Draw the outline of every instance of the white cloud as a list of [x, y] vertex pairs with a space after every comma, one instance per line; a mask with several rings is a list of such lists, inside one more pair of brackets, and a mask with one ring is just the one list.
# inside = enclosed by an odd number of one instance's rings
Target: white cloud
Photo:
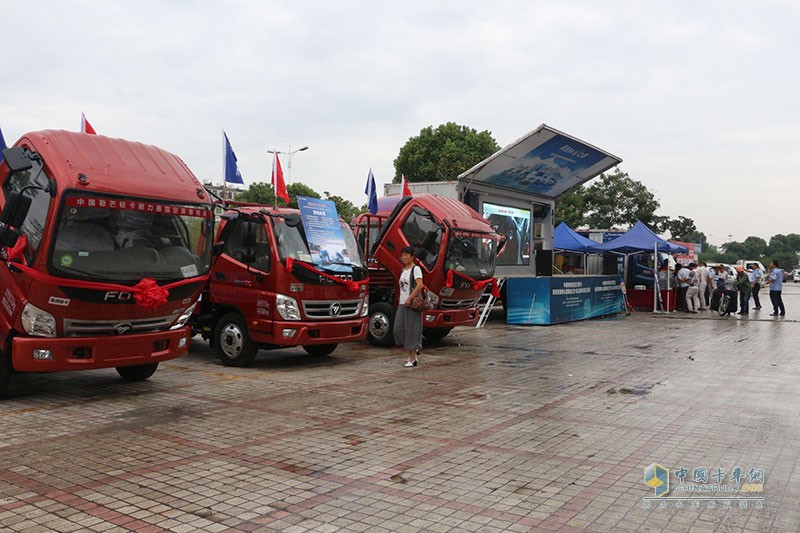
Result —
[[0, 101], [0, 125], [9, 143], [26, 131], [50, 128], [78, 129], [82, 110], [99, 132], [155, 144], [179, 154], [201, 179], [220, 180], [220, 129], [228, 131], [247, 183], [268, 178], [271, 161], [266, 149], [311, 146], [293, 159], [293, 179], [362, 204], [365, 173], [372, 166], [380, 185], [394, 175], [392, 162], [405, 141], [425, 127], [451, 121], [492, 132], [502, 146], [545, 122], [624, 158], [622, 168], [658, 194], [664, 215], [691, 217], [713, 242], [794, 231], [780, 214], [793, 209], [799, 166], [791, 146], [800, 133], [796, 100], [800, 79], [793, 60], [800, 9], [794, 2], [617, 2], [465, 1], [380, 3], [361, 1], [324, 2], [236, 1], [111, 3], [95, 1], [32, 1], [23, 9], [7, 0], [2, 1], [3, 97]]

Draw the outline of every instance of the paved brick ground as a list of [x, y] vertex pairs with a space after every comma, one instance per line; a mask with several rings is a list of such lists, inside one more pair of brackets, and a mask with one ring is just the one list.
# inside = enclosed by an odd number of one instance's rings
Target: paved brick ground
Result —
[[[475, 531], [797, 531], [800, 527], [800, 424], [798, 343], [800, 326], [800, 287], [786, 287], [788, 319], [771, 319], [766, 308], [748, 319], [650, 313], [550, 327], [513, 327], [495, 319], [483, 330], [461, 330], [425, 350], [418, 369], [404, 369], [398, 352], [358, 344], [340, 347], [331, 357], [311, 358], [299, 349], [263, 352], [252, 369], [232, 369], [220, 366], [205, 343], [195, 339], [190, 356], [164, 364], [149, 382], [126, 385], [113, 370], [71, 374], [18, 376], [0, 411], [0, 522], [4, 532], [97, 531], [188, 532], [305, 531], [448, 532]], [[643, 468], [654, 462], [673, 470], [694, 468], [723, 469], [729, 477], [735, 467], [765, 471], [761, 502], [697, 501], [646, 500], [654, 491], [643, 483]]]

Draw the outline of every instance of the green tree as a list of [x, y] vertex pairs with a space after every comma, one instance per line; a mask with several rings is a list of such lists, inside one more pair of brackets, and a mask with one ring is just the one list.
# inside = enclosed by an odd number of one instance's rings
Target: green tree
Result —
[[290, 198], [289, 207], [298, 208], [298, 204], [297, 197], [300, 196], [315, 198], [322, 198], [321, 195], [305, 184], [298, 182], [288, 184], [287, 189]]
[[271, 184], [262, 182], [258, 182], [250, 185], [248, 189], [240, 193], [237, 199], [243, 202], [248, 202], [267, 205], [273, 205], [275, 197], [274, 190]]
[[583, 190], [585, 209], [584, 222], [593, 228], [607, 228], [623, 226], [630, 226], [640, 220], [658, 232], [662, 230], [661, 226], [665, 217], [659, 217], [654, 212], [661, 206], [653, 194], [641, 183], [629, 177], [627, 173], [623, 172], [617, 168], [612, 174], [602, 174], [598, 180]]
[[332, 201], [336, 206], [337, 211], [339, 215], [345, 222], [350, 223], [355, 216], [367, 210], [367, 206], [356, 207], [353, 203], [337, 195], [331, 195], [328, 191], [324, 191], [325, 199]]
[[[271, 206], [275, 204], [275, 194], [272, 185], [264, 182], [259, 182], [250, 185], [248, 189], [242, 192], [237, 198], [239, 201], [255, 203]], [[317, 198], [321, 198], [321, 195], [308, 186], [298, 181], [287, 186], [287, 190], [290, 200], [288, 206], [294, 208], [298, 208], [297, 196], [303, 196]], [[283, 199], [277, 198], [277, 206], [285, 206], [287, 205]]]
[[[766, 248], [765, 253], [769, 260], [778, 260], [781, 268], [788, 271], [798, 265], [798, 252], [800, 252], [800, 235], [793, 233], [787, 235], [779, 234], [775, 235], [770, 238], [769, 244]], [[769, 261], [761, 261], [766, 264]]]
[[585, 212], [584, 190], [581, 185], [575, 188], [555, 199], [554, 222], [557, 225], [564, 221], [570, 228], [574, 229], [585, 225], [584, 210]]
[[489, 131], [478, 132], [477, 130], [448, 121], [435, 129], [431, 126], [422, 129], [418, 136], [410, 138], [402, 148], [394, 161], [395, 173], [393, 182], [398, 184], [403, 174], [409, 182], [440, 181], [453, 180], [460, 174], [482, 161], [499, 150], [499, 146]]
[[669, 230], [671, 239], [683, 242], [699, 242], [701, 241], [689, 240], [692, 236], [699, 237], [699, 235], [694, 235], [698, 233], [693, 219], [682, 216], [678, 216], [678, 219], [669, 219], [664, 223], [662, 224], [661, 231]]

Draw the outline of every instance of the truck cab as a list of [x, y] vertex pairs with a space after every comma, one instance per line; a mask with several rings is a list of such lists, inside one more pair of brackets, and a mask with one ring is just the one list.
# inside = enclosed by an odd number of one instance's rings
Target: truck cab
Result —
[[3, 209], [0, 222], [2, 309], [0, 313], [0, 394], [6, 391], [12, 372], [49, 372], [113, 368], [126, 380], [137, 381], [151, 377], [159, 363], [188, 353], [190, 330], [186, 324], [208, 276], [213, 238], [213, 206], [201, 184], [177, 156], [155, 147], [96, 135], [50, 130], [26, 134], [11, 148], [4, 150], [0, 173]]
[[422, 268], [424, 285], [428, 288], [429, 309], [423, 312], [423, 335], [429, 339], [442, 339], [456, 326], [476, 324], [479, 318], [478, 301], [489, 285], [495, 288], [494, 269], [501, 237], [484, 219], [468, 206], [456, 200], [430, 194], [419, 194], [412, 196], [390, 196], [379, 199], [379, 211], [375, 214], [362, 214], [353, 219], [353, 230], [359, 243], [370, 251], [368, 262], [369, 269], [370, 313], [368, 339], [372, 344], [385, 346], [394, 345], [393, 332], [395, 310], [398, 304], [397, 282], [403, 267], [399, 259], [400, 251], [407, 246], [416, 247], [418, 264]]
[[336, 216], [344, 237], [344, 249], [322, 250], [311, 243], [300, 210], [259, 205], [229, 204], [229, 209], [223, 214], [218, 233], [212, 273], [192, 322], [196, 332], [211, 342], [223, 364], [230, 366], [250, 366], [259, 349], [302, 346], [308, 354], [321, 356], [331, 354], [339, 343], [365, 339], [368, 307], [367, 269], [350, 228]]

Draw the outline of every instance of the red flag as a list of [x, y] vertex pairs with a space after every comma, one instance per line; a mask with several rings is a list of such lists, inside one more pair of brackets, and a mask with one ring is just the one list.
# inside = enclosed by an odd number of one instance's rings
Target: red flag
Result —
[[83, 133], [96, 135], [96, 131], [94, 129], [88, 121], [85, 116], [83, 112], [81, 115], [81, 132]]
[[287, 191], [281, 166], [277, 152], [275, 154], [272, 172], [272, 184], [274, 188], [276, 196], [283, 199], [288, 206], [289, 203], [289, 196]]
[[404, 175], [401, 175], [402, 191], [402, 195], [403, 197], [408, 196], [412, 196], [412, 194], [407, 181]]

